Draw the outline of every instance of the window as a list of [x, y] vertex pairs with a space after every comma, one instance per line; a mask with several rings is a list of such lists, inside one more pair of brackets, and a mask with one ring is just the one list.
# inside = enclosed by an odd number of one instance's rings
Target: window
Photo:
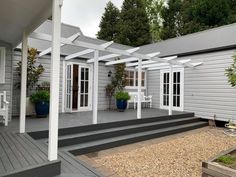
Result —
[[6, 83], [5, 82], [5, 56], [6, 58], [5, 53], [5, 48], [4, 47], [0, 47], [0, 84]]
[[[133, 88], [138, 87], [138, 72], [133, 70], [126, 70], [126, 72], [127, 78], [126, 76], [127, 83], [126, 87], [130, 88], [131, 87]], [[142, 87], [145, 87], [145, 83], [146, 79], [145, 80], [146, 74], [146, 72], [144, 71], [142, 71], [141, 84]]]

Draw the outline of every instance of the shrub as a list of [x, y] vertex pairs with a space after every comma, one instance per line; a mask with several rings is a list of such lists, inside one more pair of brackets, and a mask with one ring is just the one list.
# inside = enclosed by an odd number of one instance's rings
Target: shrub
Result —
[[32, 94], [30, 98], [31, 102], [35, 103], [42, 102], [49, 102], [50, 98], [50, 95], [48, 91], [42, 90], [37, 92], [33, 94]]
[[115, 95], [116, 100], [126, 100], [126, 101], [130, 99], [130, 94], [129, 96], [128, 92], [119, 91], [119, 93], [118, 91]]

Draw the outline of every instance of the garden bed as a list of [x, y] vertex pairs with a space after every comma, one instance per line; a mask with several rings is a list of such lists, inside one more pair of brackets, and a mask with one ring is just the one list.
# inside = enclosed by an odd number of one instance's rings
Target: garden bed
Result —
[[228, 150], [221, 152], [221, 153], [205, 162], [202, 163], [202, 176], [205, 177], [236, 177], [236, 147], [235, 147]]

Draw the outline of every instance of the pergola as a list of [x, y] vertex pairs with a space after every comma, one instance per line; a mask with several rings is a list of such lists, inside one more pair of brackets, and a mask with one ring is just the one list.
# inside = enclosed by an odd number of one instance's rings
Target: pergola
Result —
[[107, 41], [91, 42], [90, 38], [78, 33], [74, 34], [67, 38], [61, 36], [61, 11], [62, 1], [53, 1], [53, 15], [52, 22], [53, 26], [52, 35], [34, 32], [27, 36], [23, 35], [22, 50], [22, 78], [24, 78], [22, 83], [21, 102], [21, 108], [20, 127], [21, 133], [25, 131], [25, 111], [23, 111], [25, 103], [26, 83], [27, 50], [27, 41], [28, 37], [39, 40], [50, 42], [52, 43], [52, 47], [48, 47], [39, 54], [39, 58], [50, 53], [52, 54], [51, 65], [51, 72], [50, 83], [51, 87], [50, 94], [50, 104], [49, 127], [49, 160], [53, 160], [57, 159], [58, 123], [58, 113], [59, 85], [60, 61], [61, 47], [73, 47], [74, 51], [66, 55], [65, 59], [66, 61], [80, 57], [88, 58], [87, 63], [93, 63], [93, 124], [97, 124], [98, 86], [98, 82], [99, 62], [101, 61], [105, 62], [105, 65], [113, 65], [121, 63], [125, 63], [128, 68], [132, 67], [138, 69], [138, 94], [137, 119], [141, 119], [141, 81], [142, 69], [153, 70], [158, 70], [169, 67], [170, 71], [169, 84], [170, 82], [169, 103], [169, 115], [172, 115], [173, 95], [173, 67], [197, 67], [203, 63], [195, 63], [190, 60], [192, 59], [179, 60], [177, 56], [171, 56], [163, 58], [159, 57], [160, 53], [159, 51], [154, 51], [150, 53], [140, 52], [140, 47], [134, 48], [133, 47], [116, 44], [112, 41]]

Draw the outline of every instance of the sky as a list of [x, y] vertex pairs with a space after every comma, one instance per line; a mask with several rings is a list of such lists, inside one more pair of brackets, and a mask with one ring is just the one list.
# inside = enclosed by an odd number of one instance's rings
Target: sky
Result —
[[[65, 0], [63, 1], [62, 14], [62, 22], [68, 24], [75, 26], [80, 27], [84, 35], [92, 37], [96, 37], [96, 35], [99, 30], [99, 25], [102, 15], [103, 14], [105, 10], [104, 9], [106, 5], [109, 0]], [[124, 0], [111, 0], [111, 1], [114, 5], [120, 9], [122, 5], [123, 1]]]

